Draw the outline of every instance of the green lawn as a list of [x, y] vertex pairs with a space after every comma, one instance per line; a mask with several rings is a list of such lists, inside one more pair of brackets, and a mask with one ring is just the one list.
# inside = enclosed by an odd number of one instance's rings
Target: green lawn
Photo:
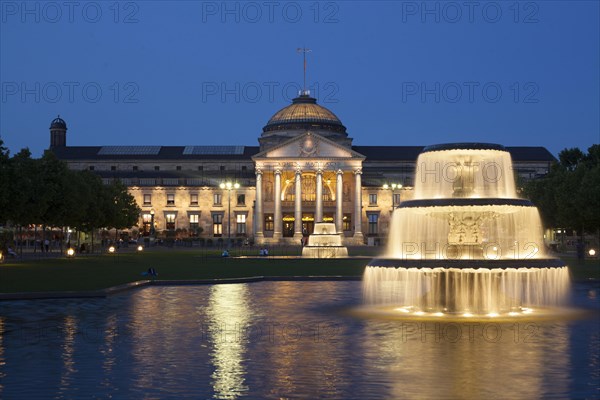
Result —
[[190, 250], [185, 251], [171, 250], [146, 251], [140, 254], [132, 253], [120, 254], [116, 256], [109, 255], [54, 259], [29, 260], [10, 264], [0, 264], [0, 293], [84, 290], [94, 290], [134, 281], [146, 279], [141, 273], [153, 266], [159, 274], [159, 279], [172, 280], [184, 280], [264, 276], [301, 276], [318, 275], [325, 276], [336, 275], [361, 276], [369, 259], [336, 259], [332, 260], [255, 258], [221, 258], [217, 252], [208, 253]]
[[[334, 275], [361, 276], [369, 259], [363, 258], [335, 259], [324, 259], [320, 260], [291, 258], [287, 259], [267, 258], [222, 258], [217, 250], [211, 251], [188, 249], [183, 250], [158, 248], [142, 253], [124, 253], [116, 255], [102, 255], [77, 257], [73, 259], [59, 258], [25, 260], [15, 263], [0, 264], [0, 293], [55, 291], [97, 290], [129, 282], [146, 279], [141, 273], [153, 266], [159, 273], [159, 279], [172, 280], [185, 280], [263, 276], [307, 276], [311, 275], [330, 276]], [[577, 280], [600, 279], [600, 267], [599, 260], [588, 260], [579, 264], [575, 258], [564, 258], [570, 268], [572, 277]], [[292, 256], [291, 251], [276, 250], [271, 254]], [[364, 255], [372, 256], [373, 249], [367, 249]], [[232, 256], [243, 254], [232, 252]]]

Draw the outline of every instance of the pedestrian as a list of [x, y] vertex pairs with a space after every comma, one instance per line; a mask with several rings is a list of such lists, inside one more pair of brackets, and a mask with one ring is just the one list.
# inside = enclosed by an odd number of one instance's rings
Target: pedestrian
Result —
[[49, 247], [50, 243], [48, 239], [45, 239], [44, 242], [45, 252], [48, 253], [49, 251]]

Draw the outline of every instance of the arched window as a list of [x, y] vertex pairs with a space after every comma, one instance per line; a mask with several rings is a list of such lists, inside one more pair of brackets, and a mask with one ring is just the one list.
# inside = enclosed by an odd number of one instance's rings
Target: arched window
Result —
[[[316, 202], [316, 174], [302, 174], [302, 202]], [[288, 186], [284, 196], [284, 201], [295, 201], [295, 183], [293, 182]], [[333, 199], [331, 190], [324, 182], [323, 187], [323, 201], [330, 201]]]

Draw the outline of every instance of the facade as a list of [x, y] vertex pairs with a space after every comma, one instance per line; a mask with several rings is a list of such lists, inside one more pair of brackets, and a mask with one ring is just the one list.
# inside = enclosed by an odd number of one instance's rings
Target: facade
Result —
[[[118, 178], [127, 186], [142, 210], [138, 227], [142, 234], [148, 235], [152, 232], [172, 232], [179, 236], [273, 244], [298, 244], [303, 235], [311, 233], [315, 222], [334, 222], [338, 231], [343, 233], [344, 245], [378, 244], [387, 236], [392, 211], [399, 203], [412, 197], [412, 187], [417, 157], [424, 146], [356, 146], [338, 117], [311, 97], [308, 92], [302, 92], [291, 104], [274, 114], [265, 126], [256, 146], [67, 146], [67, 125], [60, 117], [52, 121], [50, 128], [50, 149], [73, 169], [89, 169], [100, 175], [106, 183]], [[515, 175], [523, 179], [531, 179], [546, 174], [555, 158], [544, 147], [506, 147], [512, 156]]]

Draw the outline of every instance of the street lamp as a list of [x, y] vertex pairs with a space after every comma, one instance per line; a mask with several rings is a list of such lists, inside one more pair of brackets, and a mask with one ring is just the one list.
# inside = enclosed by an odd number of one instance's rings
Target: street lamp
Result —
[[[391, 184], [387, 184], [387, 183], [383, 185], [383, 189], [386, 190], [391, 189], [392, 191], [393, 192], [398, 189], [398, 190], [402, 188], [403, 187], [402, 184], [393, 183]], [[392, 192], [392, 204], [393, 206], [397, 206], [399, 204], [395, 204], [394, 201], [394, 197]]]
[[231, 190], [235, 189], [239, 189], [240, 186], [238, 182], [233, 183], [229, 181], [227, 182], [223, 182], [220, 184], [220, 188], [228, 191], [228, 240], [230, 243], [231, 235]]

